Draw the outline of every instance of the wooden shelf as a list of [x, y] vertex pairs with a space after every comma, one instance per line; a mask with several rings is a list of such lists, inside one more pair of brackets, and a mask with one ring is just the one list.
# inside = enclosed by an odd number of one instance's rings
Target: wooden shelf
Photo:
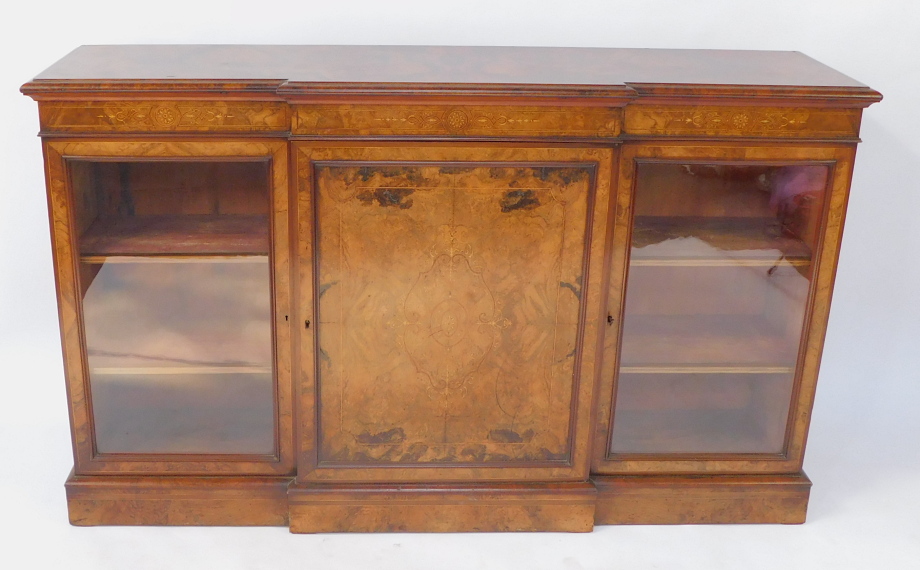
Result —
[[216, 254], [199, 255], [195, 254], [170, 254], [162, 255], [136, 254], [134, 255], [85, 255], [80, 257], [80, 261], [85, 264], [95, 265], [108, 264], [176, 264], [189, 263], [200, 264], [204, 263], [225, 264], [268, 264], [268, 254], [256, 254], [246, 255], [226, 254], [222, 255]]
[[81, 256], [84, 260], [114, 256], [222, 255], [267, 255], [269, 251], [269, 217], [262, 215], [172, 215], [168, 216], [147, 216], [104, 218], [97, 219], [80, 238]]
[[773, 267], [784, 265], [795, 267], [808, 267], [812, 264], [810, 259], [780, 258], [747, 258], [727, 256], [721, 259], [709, 258], [664, 257], [646, 258], [640, 256], [631, 258], [630, 266], [634, 267], [651, 266], [682, 266], [705, 267], [721, 267], [730, 266], [737, 267], [741, 266], [752, 267]]
[[[233, 329], [225, 331], [214, 329], [199, 337], [189, 335], [188, 329], [169, 327], [168, 323], [153, 322], [144, 323], [145, 334], [139, 334], [137, 329], [120, 328], [121, 335], [118, 339], [91, 337], [92, 342], [87, 351], [92, 375], [165, 375], [198, 374], [272, 374], [272, 367], [265, 341], [265, 332], [255, 327], [256, 332], [246, 336]], [[162, 337], [157, 335], [163, 331], [182, 336], [187, 342], [163, 345]], [[123, 350], [126, 345], [138, 346], [138, 351], [128, 352]], [[252, 328], [256, 323], [240, 323], [240, 329]], [[110, 346], [113, 350], [100, 349], [99, 344]], [[196, 354], [199, 358], [187, 358], [188, 353]]]
[[808, 245], [796, 237], [784, 235], [773, 219], [748, 218], [661, 217], [636, 216], [632, 237], [631, 265], [740, 265], [773, 266], [782, 263], [794, 266], [807, 266], [811, 264], [812, 252]]
[[621, 349], [621, 371], [631, 373], [785, 373], [792, 372], [797, 356], [798, 348], [797, 339], [785, 336], [763, 318], [758, 316], [716, 315], [680, 315], [676, 316], [642, 315], [627, 315], [624, 325], [623, 342]]
[[90, 369], [92, 375], [142, 376], [173, 375], [200, 375], [223, 374], [272, 374], [272, 368], [268, 366], [144, 366], [139, 367], [98, 367]]
[[794, 368], [790, 366], [667, 366], [644, 365], [646, 366], [622, 366], [619, 371], [624, 374], [786, 374], [794, 372]]

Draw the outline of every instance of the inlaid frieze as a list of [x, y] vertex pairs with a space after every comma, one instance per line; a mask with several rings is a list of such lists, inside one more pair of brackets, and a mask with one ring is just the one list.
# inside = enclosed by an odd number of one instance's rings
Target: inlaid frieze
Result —
[[620, 130], [622, 109], [599, 107], [501, 106], [478, 106], [339, 104], [335, 105], [304, 105], [295, 107], [293, 133], [303, 135], [351, 136], [360, 135], [394, 136], [399, 135], [562, 137], [608, 138], [617, 136]]
[[43, 103], [40, 107], [40, 118], [42, 129], [48, 131], [85, 131], [92, 132], [109, 131], [120, 132], [217, 131], [221, 132], [288, 131], [287, 105], [278, 102], [150, 101], [110, 101], [106, 102], [77, 102]]
[[858, 133], [861, 109], [824, 109], [802, 108], [685, 106], [647, 106], [635, 105], [626, 107], [624, 133], [635, 135], [660, 135], [755, 136], [805, 138], [838, 138], [855, 137]]

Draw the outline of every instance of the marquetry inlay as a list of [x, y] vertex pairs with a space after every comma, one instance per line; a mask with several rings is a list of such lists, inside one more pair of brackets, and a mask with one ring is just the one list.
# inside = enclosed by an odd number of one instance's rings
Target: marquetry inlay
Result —
[[622, 110], [617, 108], [591, 107], [496, 106], [351, 105], [303, 105], [295, 108], [293, 132], [300, 135], [371, 135], [386, 136], [411, 135], [548, 137], [559, 136], [601, 138], [617, 137], [620, 130]]
[[679, 106], [645, 106], [637, 105], [626, 107], [624, 133], [635, 135], [710, 135], [833, 138], [855, 137], [858, 130], [861, 113], [859, 109], [824, 110], [801, 108]]
[[76, 102], [46, 103], [40, 106], [40, 121], [44, 131], [101, 131], [128, 132], [161, 131], [284, 131], [288, 130], [287, 107], [283, 103], [262, 102], [149, 101], [120, 101], [116, 102]]

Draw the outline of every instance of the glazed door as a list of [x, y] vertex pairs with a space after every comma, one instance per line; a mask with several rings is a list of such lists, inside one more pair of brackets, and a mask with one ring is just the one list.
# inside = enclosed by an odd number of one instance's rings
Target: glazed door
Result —
[[853, 155], [852, 148], [796, 148], [636, 144], [623, 148], [613, 268], [609, 300], [611, 325], [606, 342], [601, 418], [595, 465], [596, 472], [678, 472], [799, 471], [830, 298], [830, 291]]
[[290, 473], [293, 467], [289, 367], [287, 231], [286, 145], [278, 142], [150, 142], [92, 141], [88, 142], [51, 142], [46, 145], [65, 358], [76, 448], [76, 473]]
[[474, 147], [435, 145], [330, 146], [299, 143], [295, 146], [299, 179], [299, 298], [301, 319], [301, 480], [370, 481], [429, 481], [487, 479], [585, 479], [588, 467], [589, 422], [602, 294], [603, 258], [612, 157], [611, 149]]

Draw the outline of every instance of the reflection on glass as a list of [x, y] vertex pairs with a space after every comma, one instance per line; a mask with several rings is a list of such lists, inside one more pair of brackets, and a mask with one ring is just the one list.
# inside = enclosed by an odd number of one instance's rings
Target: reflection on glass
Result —
[[716, 369], [698, 373], [621, 373], [618, 382], [617, 412], [614, 425], [616, 451], [651, 453], [764, 453], [777, 452], [783, 444], [785, 421], [792, 384], [792, 374], [725, 373]]
[[814, 268], [813, 259], [829, 171], [826, 165], [752, 166], [647, 162], [638, 164], [633, 230], [611, 448], [613, 453], [778, 453], [782, 450], [807, 299]]
[[270, 281], [268, 249], [268, 172], [266, 163], [201, 162], [109, 163], [79, 161], [71, 164], [71, 177], [77, 202], [84, 329], [97, 452], [106, 453], [185, 453], [272, 454], [275, 448]]

